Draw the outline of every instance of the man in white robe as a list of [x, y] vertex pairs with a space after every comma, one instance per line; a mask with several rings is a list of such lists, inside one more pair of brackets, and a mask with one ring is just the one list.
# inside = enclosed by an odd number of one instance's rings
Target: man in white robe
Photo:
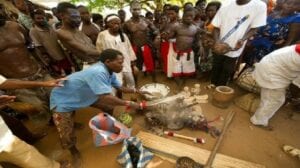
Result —
[[259, 106], [257, 110], [250, 120], [253, 124], [269, 128], [269, 120], [284, 103], [285, 101], [286, 90], [288, 86], [292, 83], [300, 88], [300, 44], [297, 44], [279, 49], [269, 54], [263, 58], [260, 62], [255, 65], [255, 70], [253, 76], [258, 84], [261, 88], [261, 101]]
[[122, 72], [117, 74], [117, 77], [119, 81], [123, 84], [123, 79], [125, 82], [127, 87], [131, 88], [135, 88], [135, 81], [132, 72], [132, 61], [136, 61], [136, 56], [129, 40], [125, 33], [122, 33], [120, 29], [121, 27], [121, 21], [118, 15], [113, 14], [106, 16], [105, 23], [108, 28], [107, 30], [100, 32], [97, 39], [96, 46], [97, 50], [101, 52], [106, 49], [110, 49], [109, 48], [118, 50], [123, 54], [124, 58], [123, 68]]

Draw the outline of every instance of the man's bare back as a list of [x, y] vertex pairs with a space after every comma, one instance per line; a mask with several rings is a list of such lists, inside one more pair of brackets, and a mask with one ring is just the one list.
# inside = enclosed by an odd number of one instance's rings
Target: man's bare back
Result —
[[32, 75], [36, 73], [37, 72], [39, 67], [37, 63], [30, 55], [26, 47], [25, 43], [25, 39], [24, 35], [22, 31], [23, 28], [17, 23], [8, 21], [7, 20], [5, 25], [0, 27], [0, 37], [1, 35], [0, 42], [0, 73], [8, 78], [24, 78]]

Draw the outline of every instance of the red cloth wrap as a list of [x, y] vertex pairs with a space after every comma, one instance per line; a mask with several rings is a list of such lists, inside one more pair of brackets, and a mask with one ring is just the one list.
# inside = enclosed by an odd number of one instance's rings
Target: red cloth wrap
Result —
[[298, 54], [300, 54], [300, 44], [297, 44], [295, 49]]
[[[145, 45], [142, 47], [144, 47], [142, 55], [143, 62], [145, 66], [146, 72], [153, 72], [154, 70], [154, 60], [152, 55], [152, 51], [149, 45]], [[136, 53], [137, 57], [139, 57], [138, 53], [138, 49], [137, 46], [132, 46], [135, 53]]]

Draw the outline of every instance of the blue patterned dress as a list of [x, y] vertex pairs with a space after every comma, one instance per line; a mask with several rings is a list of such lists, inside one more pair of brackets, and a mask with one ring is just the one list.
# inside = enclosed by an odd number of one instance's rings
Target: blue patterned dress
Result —
[[267, 25], [260, 28], [255, 38], [250, 42], [253, 47], [253, 48], [250, 53], [247, 54], [246, 58], [246, 62], [251, 64], [254, 60], [256, 61], [260, 61], [264, 56], [277, 49], [281, 47], [277, 45], [276, 46], [276, 42], [280, 40], [287, 40], [289, 32], [289, 24], [294, 23], [300, 23], [300, 14], [296, 12], [296, 14], [281, 18], [274, 18], [270, 15], [267, 19]]

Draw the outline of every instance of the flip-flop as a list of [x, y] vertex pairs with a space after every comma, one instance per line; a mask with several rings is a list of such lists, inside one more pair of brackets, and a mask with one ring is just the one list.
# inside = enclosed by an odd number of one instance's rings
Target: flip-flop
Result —
[[259, 128], [261, 128], [268, 131], [272, 131], [275, 129], [271, 126], [257, 125], [253, 125]]

